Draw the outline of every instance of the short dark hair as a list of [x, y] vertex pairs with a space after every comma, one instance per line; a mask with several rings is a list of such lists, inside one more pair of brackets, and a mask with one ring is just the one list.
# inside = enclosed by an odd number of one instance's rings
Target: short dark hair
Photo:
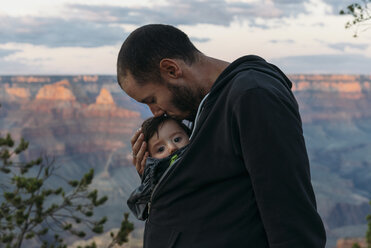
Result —
[[117, 68], [117, 80], [120, 85], [120, 80], [126, 76], [127, 72], [131, 73], [137, 82], [143, 84], [151, 79], [161, 83], [161, 77], [158, 65], [162, 59], [167, 58], [180, 59], [184, 60], [186, 64], [192, 64], [197, 58], [197, 53], [201, 52], [194, 46], [186, 34], [173, 26], [161, 24], [150, 24], [138, 28], [131, 33], [124, 42], [118, 55]]
[[176, 122], [186, 133], [189, 137], [191, 134], [191, 130], [183, 123], [179, 120], [172, 118], [173, 117], [162, 115], [164, 116], [152, 117], [151, 117], [145, 120], [142, 124], [142, 132], [144, 136], [144, 141], [148, 143], [149, 139], [150, 139], [156, 134], [154, 133], [158, 133], [159, 128], [166, 122], [170, 120], [172, 120]]

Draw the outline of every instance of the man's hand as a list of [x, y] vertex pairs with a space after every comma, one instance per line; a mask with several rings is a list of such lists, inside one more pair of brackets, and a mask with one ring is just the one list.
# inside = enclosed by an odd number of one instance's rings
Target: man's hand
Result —
[[138, 129], [131, 139], [133, 162], [139, 174], [141, 175], [143, 174], [146, 160], [149, 155], [149, 153], [145, 150], [147, 149], [147, 145], [145, 141], [144, 140], [144, 136], [140, 129]]

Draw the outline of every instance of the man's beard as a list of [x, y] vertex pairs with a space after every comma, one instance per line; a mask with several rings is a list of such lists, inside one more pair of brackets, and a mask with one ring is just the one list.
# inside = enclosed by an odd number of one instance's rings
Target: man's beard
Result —
[[[196, 119], [195, 118], [197, 113], [198, 107], [202, 99], [206, 94], [204, 93], [202, 89], [198, 89], [197, 91], [193, 92], [190, 88], [183, 86], [179, 86], [167, 83], [167, 86], [171, 93], [172, 92], [173, 96], [171, 100], [171, 104], [186, 115], [181, 117], [192, 122]], [[177, 118], [176, 116], [173, 117]]]

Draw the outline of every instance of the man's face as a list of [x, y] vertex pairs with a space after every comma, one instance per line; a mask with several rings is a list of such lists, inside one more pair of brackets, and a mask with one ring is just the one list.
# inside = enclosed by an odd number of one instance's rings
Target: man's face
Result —
[[130, 73], [129, 72], [122, 87], [123, 86], [124, 91], [131, 97], [137, 101], [148, 105], [154, 116], [159, 116], [166, 114], [180, 120], [186, 119], [192, 121], [193, 121], [197, 112], [198, 105], [202, 99], [203, 95], [201, 91], [192, 91], [189, 87], [174, 85], [167, 82], [155, 83], [148, 82], [143, 85], [138, 85]]

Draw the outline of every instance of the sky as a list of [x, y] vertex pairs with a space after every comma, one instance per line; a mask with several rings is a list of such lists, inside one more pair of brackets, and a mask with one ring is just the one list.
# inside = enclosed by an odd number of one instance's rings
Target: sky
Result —
[[353, 37], [355, 29], [345, 29], [346, 22], [352, 20], [351, 16], [339, 15], [339, 11], [357, 0], [157, 0], [11, 0], [0, 0], [0, 75], [30, 75], [93, 74], [116, 75], [117, 54], [125, 38], [135, 29], [148, 23], [162, 23], [176, 26], [185, 32], [200, 51], [209, 56], [230, 62], [244, 55], [255, 54], [280, 67], [285, 73], [360, 74], [371, 74], [371, 29], [359, 32], [357, 38]]

